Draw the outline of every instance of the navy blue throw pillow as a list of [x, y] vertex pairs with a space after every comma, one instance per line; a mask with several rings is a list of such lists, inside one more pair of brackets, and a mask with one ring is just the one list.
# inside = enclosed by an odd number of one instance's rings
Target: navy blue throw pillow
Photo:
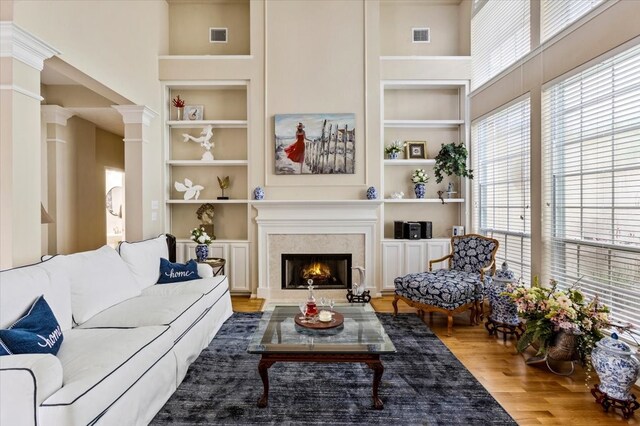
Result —
[[161, 258], [160, 265], [160, 278], [159, 276], [158, 284], [174, 283], [198, 279], [202, 278], [198, 275], [197, 268], [197, 264], [195, 260], [191, 260], [185, 264], [177, 263], [171, 263], [168, 259]]
[[57, 354], [63, 341], [63, 335], [59, 324], [47, 302], [41, 294], [22, 317], [7, 329], [0, 329], [0, 355], [21, 354], [48, 353], [53, 355]]

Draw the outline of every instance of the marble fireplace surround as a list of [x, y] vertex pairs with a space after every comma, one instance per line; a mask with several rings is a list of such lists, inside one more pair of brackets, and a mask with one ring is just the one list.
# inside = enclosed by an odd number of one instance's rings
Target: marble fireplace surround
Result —
[[[282, 201], [271, 200], [251, 203], [258, 213], [255, 219], [258, 226], [258, 286], [256, 296], [270, 302], [303, 300], [308, 294], [303, 290], [282, 290], [281, 285], [281, 254], [286, 253], [352, 253], [352, 266], [363, 266], [367, 272], [366, 281], [367, 286], [374, 294], [378, 292], [373, 284], [376, 232], [379, 202], [366, 200], [348, 201]], [[345, 300], [346, 290], [322, 290], [322, 295], [340, 300]], [[357, 272], [352, 275], [356, 282], [358, 278]]]

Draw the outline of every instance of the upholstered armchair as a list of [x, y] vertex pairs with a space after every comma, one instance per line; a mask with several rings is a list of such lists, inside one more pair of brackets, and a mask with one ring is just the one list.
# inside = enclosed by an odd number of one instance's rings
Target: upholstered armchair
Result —
[[[429, 261], [429, 271], [425, 272], [409, 274], [395, 279], [394, 315], [397, 315], [397, 304], [399, 299], [413, 307], [417, 308], [420, 314], [438, 312], [448, 314], [448, 335], [451, 336], [453, 325], [453, 314], [470, 310], [470, 324], [478, 324], [482, 313], [483, 296], [485, 284], [491, 281], [491, 277], [495, 272], [495, 257], [499, 244], [498, 240], [475, 234], [451, 237], [451, 253], [444, 257]], [[443, 269], [432, 271], [433, 264], [441, 262], [448, 260], [449, 269]]]

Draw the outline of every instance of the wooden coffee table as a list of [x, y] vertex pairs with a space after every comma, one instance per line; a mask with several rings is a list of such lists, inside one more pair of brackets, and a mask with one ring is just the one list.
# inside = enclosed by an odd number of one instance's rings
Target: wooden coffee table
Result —
[[395, 348], [370, 305], [336, 305], [334, 310], [344, 315], [344, 324], [337, 328], [324, 330], [313, 330], [296, 325], [293, 317], [301, 315], [297, 306], [271, 305], [267, 307], [247, 349], [248, 353], [261, 354], [261, 359], [258, 368], [263, 384], [263, 393], [258, 402], [258, 407], [264, 408], [268, 405], [269, 386], [268, 369], [277, 362], [360, 363], [364, 363], [373, 370], [373, 404], [375, 409], [383, 409], [383, 403], [378, 394], [379, 387], [384, 368], [379, 356], [396, 352]]

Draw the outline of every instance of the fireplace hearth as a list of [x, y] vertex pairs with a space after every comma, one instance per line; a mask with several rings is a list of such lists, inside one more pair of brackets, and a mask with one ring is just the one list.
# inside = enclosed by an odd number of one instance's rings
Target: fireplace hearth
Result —
[[282, 259], [282, 289], [306, 289], [308, 286], [308, 280], [311, 279], [316, 289], [351, 289], [352, 285], [351, 273], [352, 261], [352, 254], [291, 254], [283, 253], [281, 257]]

